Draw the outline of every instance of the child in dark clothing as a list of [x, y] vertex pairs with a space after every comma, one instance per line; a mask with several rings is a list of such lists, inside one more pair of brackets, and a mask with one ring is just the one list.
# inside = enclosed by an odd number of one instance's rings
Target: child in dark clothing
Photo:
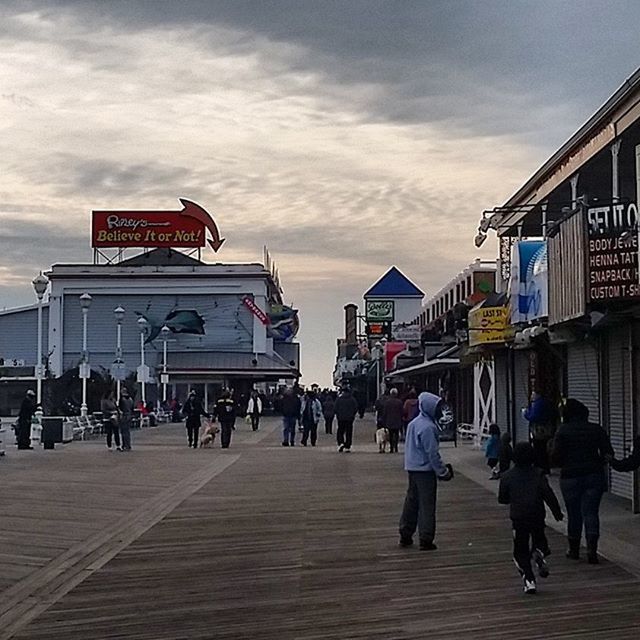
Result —
[[[492, 470], [498, 465], [500, 442], [500, 430], [497, 424], [491, 424], [489, 427], [489, 438], [485, 445], [485, 455], [487, 460], [487, 464]], [[495, 476], [492, 473], [492, 478]]]
[[499, 464], [499, 470], [498, 477], [500, 477], [510, 469], [513, 456], [513, 449], [511, 445], [511, 437], [509, 433], [503, 433], [500, 439], [500, 446], [498, 462]]
[[528, 594], [536, 593], [536, 582], [531, 563], [532, 557], [537, 567], [539, 576], [544, 579], [550, 574], [544, 558], [550, 554], [545, 531], [545, 503], [549, 506], [556, 520], [561, 521], [563, 516], [559, 503], [544, 474], [540, 469], [533, 466], [535, 458], [533, 447], [527, 443], [518, 443], [514, 449], [513, 456], [515, 467], [503, 476], [500, 483], [498, 501], [502, 504], [509, 504], [512, 523], [514, 544], [513, 551], [514, 560], [524, 583], [524, 592]]

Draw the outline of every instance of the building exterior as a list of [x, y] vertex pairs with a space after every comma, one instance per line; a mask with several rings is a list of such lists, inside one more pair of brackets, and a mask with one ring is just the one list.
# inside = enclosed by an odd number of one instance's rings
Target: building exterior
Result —
[[[622, 86], [504, 205], [484, 214], [479, 230], [478, 241], [492, 228], [500, 238], [500, 273], [503, 287], [511, 292], [510, 318], [514, 330], [513, 339], [496, 348], [497, 390], [505, 400], [497, 408], [497, 422], [509, 426], [517, 440], [527, 438], [527, 426], [520, 412], [532, 390], [539, 391], [558, 402], [565, 397], [575, 397], [589, 407], [592, 420], [599, 422], [607, 429], [618, 458], [628, 454], [638, 430], [640, 407], [638, 383], [640, 376], [640, 282], [638, 272], [638, 202], [640, 191], [640, 70], [633, 74]], [[638, 473], [609, 472], [610, 491], [628, 500], [636, 512], [640, 510]], [[526, 244], [543, 245], [546, 258], [534, 258]], [[523, 260], [530, 268], [522, 269]]]
[[395, 357], [407, 350], [414, 338], [419, 346], [419, 329], [414, 322], [420, 310], [424, 293], [396, 267], [392, 266], [386, 273], [367, 290], [363, 296], [364, 313], [359, 314], [357, 305], [350, 304], [345, 307], [345, 338], [338, 341], [338, 351], [334, 373], [334, 383], [338, 385], [347, 382], [353, 385], [360, 394], [365, 395], [369, 402], [375, 399], [380, 391], [384, 372], [392, 368]]
[[[124, 378], [137, 392], [143, 353], [148, 368], [147, 400], [158, 401], [162, 380], [168, 385], [168, 398], [184, 399], [188, 387], [199, 388], [207, 399], [213, 399], [223, 387], [232, 387], [239, 393], [246, 393], [256, 382], [290, 380], [299, 378], [299, 345], [293, 341], [295, 329], [283, 336], [282, 319], [287, 313], [276, 276], [262, 264], [210, 264], [170, 248], [158, 248], [120, 262], [103, 264], [56, 264], [48, 271], [49, 295], [43, 306], [43, 358], [46, 368], [44, 403], [53, 404], [46, 384], [66, 376], [77, 382], [70, 385], [71, 401], [78, 405], [78, 372], [83, 359], [83, 315], [79, 299], [83, 293], [90, 293], [91, 302], [87, 315], [87, 357], [93, 376]], [[0, 355], [6, 363], [22, 365], [0, 367], [0, 415], [14, 414], [26, 384], [33, 388], [36, 363], [37, 306], [0, 312]], [[113, 311], [119, 307], [125, 310], [121, 325], [121, 355], [117, 355], [118, 324]], [[89, 410], [97, 410], [97, 399], [89, 393]], [[164, 360], [165, 343], [167, 352], [166, 367]]]
[[470, 310], [495, 295], [496, 279], [496, 262], [477, 259], [453, 278], [425, 302], [413, 322], [420, 327], [421, 340], [417, 360], [401, 362], [386, 374], [389, 382], [430, 391], [446, 398], [453, 411], [456, 423], [473, 423], [488, 427], [492, 417], [495, 400], [494, 369], [492, 356], [473, 358], [466, 355], [469, 338], [468, 315]]

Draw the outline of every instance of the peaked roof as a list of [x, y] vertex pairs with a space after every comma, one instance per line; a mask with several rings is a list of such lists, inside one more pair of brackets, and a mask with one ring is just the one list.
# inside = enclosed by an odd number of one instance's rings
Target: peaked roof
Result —
[[364, 295], [365, 299], [372, 297], [388, 297], [392, 298], [403, 297], [424, 297], [424, 293], [396, 267], [392, 266]]
[[147, 252], [138, 254], [119, 263], [119, 266], [191, 266], [204, 265], [205, 263], [181, 252], [170, 248], [157, 248]]

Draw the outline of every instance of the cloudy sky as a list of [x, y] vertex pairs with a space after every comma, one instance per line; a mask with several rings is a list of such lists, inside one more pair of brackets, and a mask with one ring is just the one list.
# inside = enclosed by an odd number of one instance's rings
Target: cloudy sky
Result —
[[217, 257], [224, 261], [258, 260], [266, 243], [279, 264], [287, 300], [301, 309], [304, 381], [329, 383], [345, 303], [355, 300], [394, 263], [430, 295], [477, 256], [494, 258], [495, 245], [490, 241], [480, 254], [472, 244], [481, 210], [502, 204], [638, 66], [640, 5], [634, 0], [502, 0], [128, 0], [15, 2], [3, 0], [0, 11], [0, 308], [33, 301], [29, 280], [56, 261], [89, 260], [89, 212], [93, 209], [178, 208], [178, 196], [191, 198], [215, 214], [227, 242]]

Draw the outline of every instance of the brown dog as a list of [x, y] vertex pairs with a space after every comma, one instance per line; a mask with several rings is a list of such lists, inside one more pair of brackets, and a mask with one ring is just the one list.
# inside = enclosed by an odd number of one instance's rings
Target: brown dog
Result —
[[216, 434], [219, 432], [219, 427], [215, 423], [211, 422], [205, 422], [202, 426], [200, 432], [200, 437], [199, 444], [200, 448], [209, 448], [213, 446], [215, 439]]

